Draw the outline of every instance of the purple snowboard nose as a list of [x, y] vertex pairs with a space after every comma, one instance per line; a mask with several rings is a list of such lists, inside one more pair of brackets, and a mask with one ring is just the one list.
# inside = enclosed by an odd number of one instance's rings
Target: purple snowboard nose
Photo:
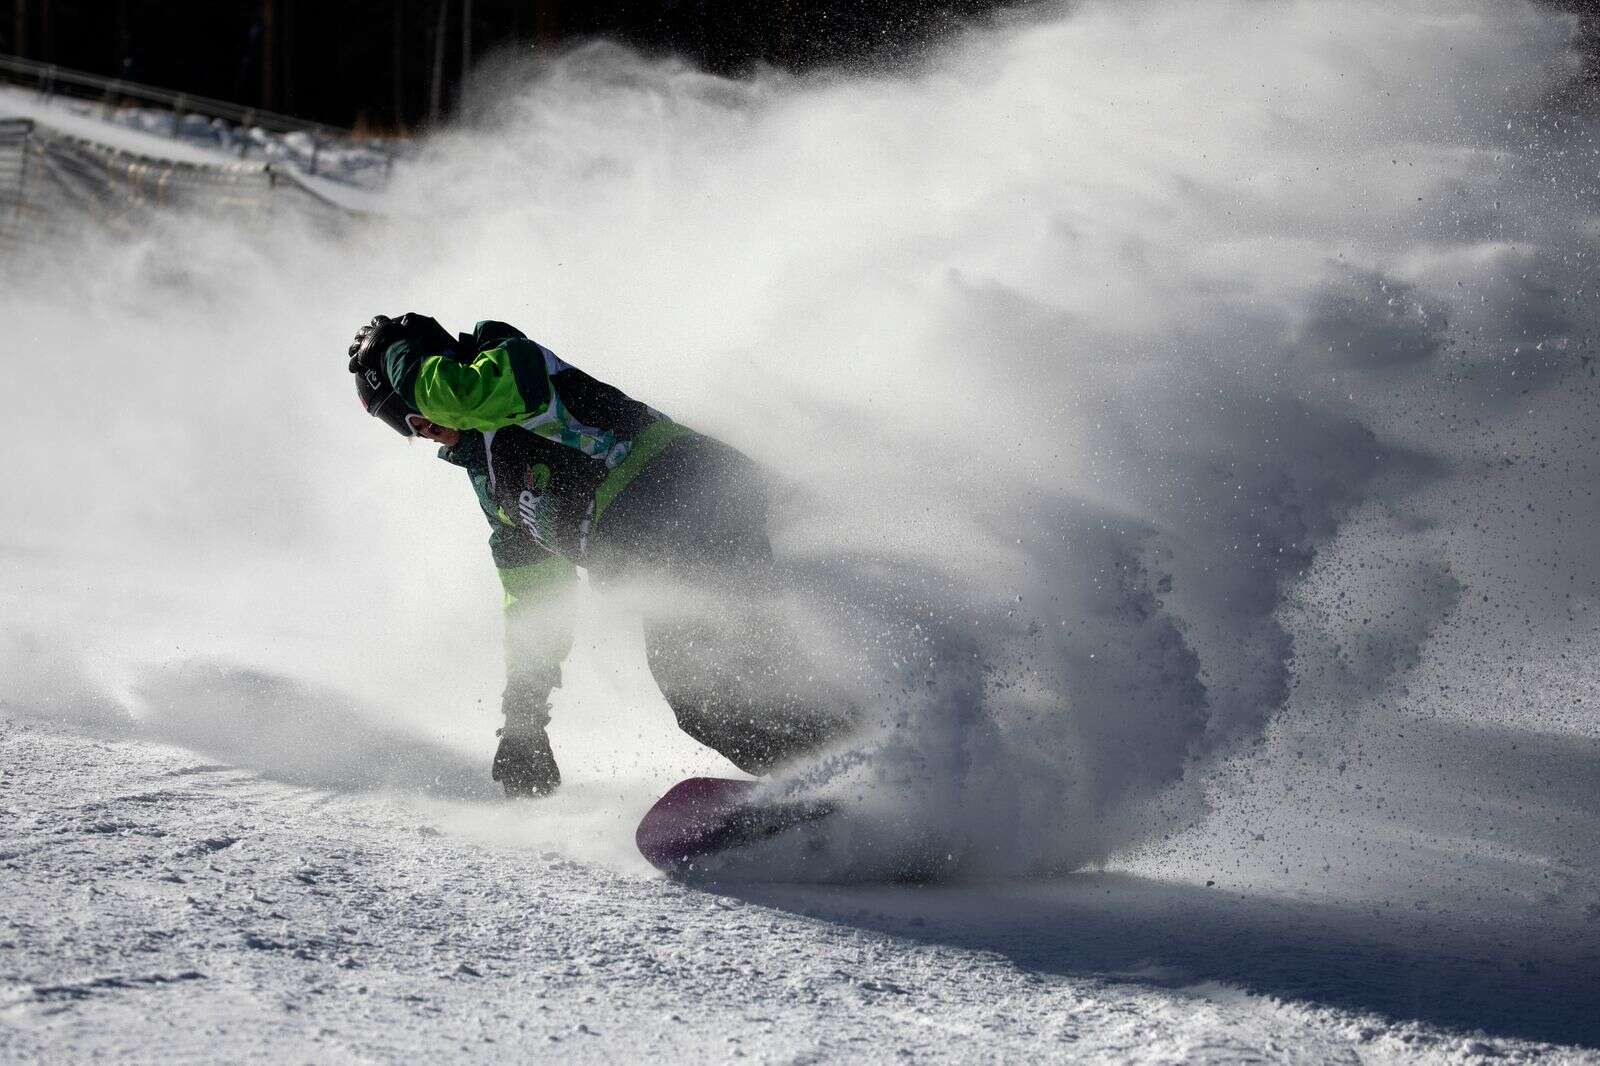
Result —
[[698, 777], [684, 780], [665, 793], [641, 820], [636, 832], [636, 844], [642, 855], [655, 867], [669, 873], [680, 869], [697, 857], [716, 850], [724, 843], [730, 824], [748, 804], [757, 784], [753, 781]]

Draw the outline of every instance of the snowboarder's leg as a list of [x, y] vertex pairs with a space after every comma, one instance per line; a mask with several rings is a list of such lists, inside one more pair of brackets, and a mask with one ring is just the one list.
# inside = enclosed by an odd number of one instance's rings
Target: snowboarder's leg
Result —
[[852, 723], [840, 709], [819, 704], [797, 663], [800, 641], [782, 617], [778, 599], [781, 591], [766, 530], [767, 504], [764, 479], [755, 464], [733, 449], [704, 437], [681, 442], [658, 458], [604, 516], [599, 541], [599, 576], [630, 574], [682, 589], [645, 619], [645, 640], [650, 670], [683, 730], [749, 773], [760, 774], [847, 733]]
[[650, 670], [684, 733], [721, 754], [743, 771], [760, 775], [780, 764], [815, 751], [847, 731], [850, 723], [832, 709], [816, 706], [784, 679], [782, 665], [792, 659], [792, 644], [785, 648], [769, 621], [752, 612], [730, 612], [731, 617], [707, 618], [681, 615], [648, 619], [645, 624], [645, 643]]

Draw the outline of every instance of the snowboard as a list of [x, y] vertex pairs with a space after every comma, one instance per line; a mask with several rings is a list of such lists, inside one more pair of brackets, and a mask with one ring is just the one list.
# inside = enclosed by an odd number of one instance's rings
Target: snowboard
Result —
[[814, 801], [766, 802], [757, 799], [758, 781], [699, 777], [684, 780], [667, 791], [644, 816], [635, 832], [638, 850], [652, 865], [672, 877], [691, 878], [708, 875], [718, 857], [751, 845], [768, 841], [791, 829], [817, 821], [833, 812], [832, 804]]

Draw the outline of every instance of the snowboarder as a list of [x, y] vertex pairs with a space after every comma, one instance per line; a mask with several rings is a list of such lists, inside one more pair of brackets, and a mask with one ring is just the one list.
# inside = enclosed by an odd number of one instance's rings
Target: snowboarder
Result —
[[680, 594], [645, 612], [647, 663], [682, 730], [756, 775], [817, 747], [848, 727], [844, 715], [812, 704], [793, 668], [793, 641], [771, 609], [775, 580], [766, 528], [766, 494], [758, 468], [740, 453], [589, 376], [504, 322], [480, 321], [471, 334], [450, 335], [436, 320], [413, 312], [394, 319], [379, 315], [358, 330], [349, 348], [349, 366], [365, 409], [405, 437], [419, 436], [440, 444], [439, 457], [466, 470], [491, 529], [490, 548], [505, 594], [507, 675], [493, 776], [512, 797], [547, 794], [561, 781], [547, 734], [551, 698], [571, 643], [577, 567], [602, 588], [633, 577], [670, 581]]

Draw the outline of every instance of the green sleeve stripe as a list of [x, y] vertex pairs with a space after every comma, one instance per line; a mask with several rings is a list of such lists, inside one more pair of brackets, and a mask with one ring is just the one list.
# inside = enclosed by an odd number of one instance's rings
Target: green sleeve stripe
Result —
[[526, 403], [506, 346], [501, 346], [481, 353], [469, 364], [444, 356], [431, 356], [421, 360], [413, 386], [414, 406], [424, 417], [441, 426], [457, 429], [487, 431], [518, 423], [539, 412], [525, 410]]
[[684, 425], [668, 420], [661, 420], [651, 424], [636, 437], [626, 458], [608, 474], [596, 491], [593, 523], [597, 525], [610, 504], [643, 469], [647, 463], [675, 441], [694, 432]]
[[552, 556], [539, 562], [525, 566], [498, 569], [498, 573], [505, 593], [505, 607], [509, 610], [521, 601], [534, 599], [570, 584], [576, 577], [576, 567], [571, 561], [559, 556]]

